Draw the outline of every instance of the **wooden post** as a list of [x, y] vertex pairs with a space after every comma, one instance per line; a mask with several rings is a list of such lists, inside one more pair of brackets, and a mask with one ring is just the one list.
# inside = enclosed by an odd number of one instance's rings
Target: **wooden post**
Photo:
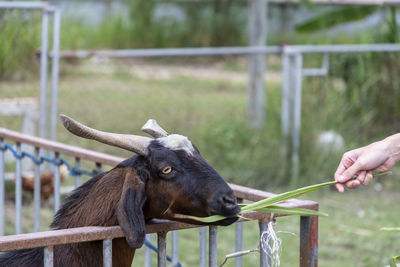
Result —
[[[248, 103], [247, 112], [249, 122], [253, 127], [258, 129], [262, 127], [265, 119], [265, 99], [266, 97], [264, 84], [265, 62], [265, 54], [253, 54], [249, 56], [249, 63], [248, 70], [249, 74], [248, 97]], [[267, 0], [249, 0], [248, 5], [248, 23], [249, 45], [252, 46], [262, 46], [266, 45], [267, 32], [266, 31], [266, 24]]]

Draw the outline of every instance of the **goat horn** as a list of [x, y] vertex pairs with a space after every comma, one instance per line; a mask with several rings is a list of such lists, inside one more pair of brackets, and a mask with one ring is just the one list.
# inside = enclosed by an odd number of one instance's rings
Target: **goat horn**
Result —
[[141, 129], [144, 132], [154, 137], [155, 138], [165, 137], [169, 134], [159, 125], [158, 125], [157, 121], [153, 119], [149, 119]]
[[61, 113], [60, 117], [63, 124], [66, 129], [72, 133], [83, 138], [95, 140], [106, 144], [122, 148], [136, 153], [142, 155], [147, 155], [148, 151], [147, 147], [153, 139], [148, 137], [133, 135], [110, 133], [97, 130], [86, 126], [62, 114]]

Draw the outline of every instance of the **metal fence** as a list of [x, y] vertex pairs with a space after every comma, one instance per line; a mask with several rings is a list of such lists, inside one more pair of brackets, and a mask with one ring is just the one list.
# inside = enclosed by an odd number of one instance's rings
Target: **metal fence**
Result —
[[[75, 185], [79, 186], [81, 182], [81, 174], [89, 174], [81, 168], [82, 159], [94, 165], [96, 171], [104, 165], [114, 166], [124, 159], [121, 158], [35, 137], [0, 128], [0, 235], [4, 235], [5, 179], [5, 166], [4, 155], [6, 150], [12, 150], [16, 152], [15, 177], [15, 196], [16, 208], [15, 229], [16, 235], [0, 237], [0, 251], [6, 251], [38, 247], [44, 247], [46, 261], [45, 266], [52, 266], [53, 252], [53, 246], [57, 245], [98, 240], [103, 240], [103, 248], [104, 266], [111, 266], [112, 260], [112, 239], [124, 236], [119, 226], [111, 227], [88, 227], [24, 234], [21, 234], [22, 188], [21, 159], [26, 156], [33, 160], [35, 167], [34, 208], [34, 231], [38, 231], [40, 224], [39, 218], [40, 206], [40, 171], [42, 162], [49, 162], [55, 165], [66, 164], [75, 178]], [[158, 240], [158, 250], [157, 254], [158, 266], [166, 266], [166, 233], [172, 231], [173, 235], [172, 242], [172, 255], [171, 259], [174, 265], [178, 264], [178, 238], [176, 230], [193, 228], [198, 226], [178, 222], [162, 221], [156, 221], [148, 225], [146, 229], [148, 234], [157, 232]], [[300, 266], [317, 266], [318, 232], [318, 217], [301, 217], [300, 234], [300, 247], [301, 251]], [[237, 185], [231, 184], [230, 185], [239, 201], [255, 201], [273, 196], [273, 194]], [[209, 241], [208, 266], [217, 266], [218, 226], [209, 226]], [[199, 240], [200, 247], [199, 252], [199, 267], [207, 266], [207, 227], [200, 227]], [[246, 214], [246, 219], [259, 221], [260, 234], [265, 230], [268, 222], [272, 219], [270, 214], [254, 212]], [[315, 202], [303, 200], [291, 200], [285, 202], [283, 206], [307, 208], [317, 210], [319, 205]], [[54, 176], [54, 209], [58, 209], [60, 202], [60, 174], [55, 167]], [[235, 251], [242, 251], [243, 229], [243, 221], [235, 223], [236, 233]], [[35, 153], [34, 157], [21, 150], [21, 143], [35, 147]], [[269, 260], [266, 253], [261, 249], [260, 254], [260, 266], [267, 266]], [[145, 266], [151, 266], [151, 256], [147, 253]], [[52, 157], [39, 156], [45, 151], [52, 153]], [[242, 266], [241, 258], [237, 258], [234, 266]], [[69, 164], [66, 158], [74, 158], [75, 164]], [[277, 213], [274, 217], [282, 216]]]

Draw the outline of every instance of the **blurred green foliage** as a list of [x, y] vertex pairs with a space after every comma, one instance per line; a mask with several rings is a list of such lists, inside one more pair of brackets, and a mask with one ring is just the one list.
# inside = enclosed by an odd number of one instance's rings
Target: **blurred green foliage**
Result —
[[35, 54], [40, 44], [40, 13], [36, 12], [30, 12], [14, 10], [11, 12], [6, 12], [0, 13], [0, 80], [5, 79], [20, 78], [18, 79], [26, 78], [38, 65], [35, 59]]

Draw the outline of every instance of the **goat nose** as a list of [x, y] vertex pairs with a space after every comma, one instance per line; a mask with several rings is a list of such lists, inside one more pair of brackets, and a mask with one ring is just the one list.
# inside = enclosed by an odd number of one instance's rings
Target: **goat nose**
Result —
[[236, 206], [236, 198], [234, 196], [228, 195], [223, 195], [221, 198], [221, 200], [224, 205], [229, 207], [230, 206]]

